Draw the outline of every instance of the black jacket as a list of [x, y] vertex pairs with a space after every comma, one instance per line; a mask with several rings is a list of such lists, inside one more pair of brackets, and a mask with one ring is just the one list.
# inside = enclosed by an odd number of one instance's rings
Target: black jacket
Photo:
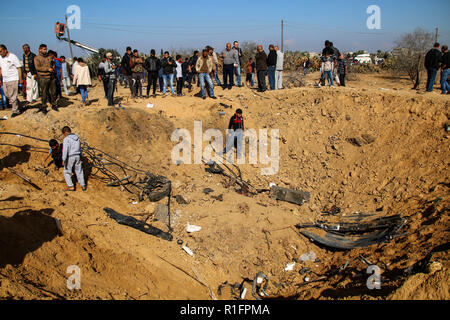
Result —
[[36, 55], [34, 53], [30, 52], [30, 53], [27, 58], [24, 53], [23, 56], [23, 62], [24, 64], [23, 69], [23, 73], [25, 73], [25, 63], [26, 59], [28, 59], [28, 63], [29, 69], [32, 75], [36, 75], [37, 73], [34, 63], [34, 59]]
[[450, 54], [449, 52], [445, 52], [447, 53], [444, 53], [441, 60], [442, 64], [442, 66], [444, 69], [448, 69], [450, 66]]
[[[145, 69], [149, 72], [157, 72], [160, 70], [161, 66], [161, 61], [155, 56], [149, 56], [145, 61], [145, 66], [144, 64]], [[155, 60], [155, 64], [156, 68], [154, 71], [152, 68], [152, 60]]]
[[129, 76], [133, 75], [132, 74], [132, 72], [130, 64], [130, 58], [132, 57], [127, 54], [125, 54], [122, 59], [121, 63], [123, 71], [124, 71], [124, 75]]
[[244, 118], [241, 116], [239, 119], [236, 114], [232, 116], [230, 120], [228, 129], [232, 129], [236, 131], [236, 130], [240, 129], [244, 130]]
[[428, 69], [438, 69], [442, 60], [442, 54], [440, 50], [434, 48], [430, 50], [429, 50], [425, 57], [425, 67]]
[[269, 53], [267, 60], [267, 65], [268, 67], [272, 66], [276, 66], [277, 60], [277, 54], [275, 50], [271, 50]]
[[268, 59], [266, 54], [263, 50], [261, 53], [258, 52], [255, 57], [256, 66], [256, 70], [259, 71], [265, 71], [268, 69], [267, 65], [267, 61]]
[[199, 57], [195, 55], [194, 55], [189, 59], [188, 63], [191, 68], [191, 72], [195, 74], [196, 72], [197, 74], [196, 68], [196, 64], [198, 60]]
[[[167, 75], [170, 74], [174, 73], [174, 69], [176, 68], [176, 64], [173, 58], [169, 56], [169, 58], [163, 58], [161, 61], [161, 65], [163, 69], [163, 74]], [[169, 64], [169, 60], [172, 64], [170, 66]]]

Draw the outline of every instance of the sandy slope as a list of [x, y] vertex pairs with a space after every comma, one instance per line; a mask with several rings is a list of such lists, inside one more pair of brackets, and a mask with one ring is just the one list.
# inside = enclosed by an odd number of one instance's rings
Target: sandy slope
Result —
[[[51, 111], [46, 117], [32, 109], [20, 117], [0, 122], [0, 130], [49, 139], [59, 137], [61, 127], [68, 124], [84, 141], [129, 163], [166, 176], [173, 181], [174, 195], [183, 195], [190, 203], [182, 206], [172, 199], [174, 239], [182, 239], [196, 254], [189, 257], [175, 242], [168, 242], [118, 224], [106, 216], [102, 209], [107, 206], [125, 214], [152, 213], [155, 206], [147, 201], [134, 205], [135, 198], [117, 188], [109, 188], [91, 176], [87, 192], [65, 193], [62, 173], [51, 169], [48, 175], [39, 170], [49, 144], [15, 136], [0, 136], [0, 274], [0, 297], [20, 299], [49, 298], [84, 299], [208, 299], [218, 295], [217, 288], [222, 282], [237, 283], [262, 271], [270, 277], [269, 294], [273, 297], [342, 299], [398, 299], [423, 298], [448, 299], [448, 288], [441, 283], [448, 278], [448, 255], [438, 256], [444, 270], [432, 274], [412, 277], [401, 287], [406, 279], [402, 271], [424, 257], [432, 248], [448, 241], [449, 171], [449, 139], [442, 126], [449, 118], [449, 98], [435, 93], [426, 95], [411, 91], [407, 80], [383, 75], [360, 75], [359, 80], [350, 82], [348, 88], [296, 88], [257, 95], [248, 88], [236, 88], [230, 91], [216, 88], [217, 101], [200, 99], [188, 93], [182, 98], [160, 97], [134, 101], [129, 98], [129, 90], [120, 87], [118, 96], [125, 110], [108, 108], [99, 85], [90, 90], [91, 106], [81, 107], [79, 96], [70, 98], [58, 113]], [[265, 193], [251, 198], [240, 195], [219, 176], [208, 174], [203, 165], [178, 165], [171, 163], [171, 152], [176, 143], [169, 140], [175, 128], [185, 128], [193, 134], [194, 120], [201, 120], [205, 131], [211, 128], [225, 129], [233, 111], [221, 107], [220, 102], [243, 108], [247, 129], [280, 129], [280, 170], [275, 176], [261, 176], [260, 170], [264, 165], [241, 165], [243, 176], [257, 187], [266, 188], [270, 183], [311, 192], [311, 201], [301, 207], [269, 199]], [[316, 246], [295, 231], [294, 224], [320, 219], [322, 208], [334, 204], [341, 207], [343, 216], [357, 211], [372, 212], [381, 208], [384, 215], [400, 214], [408, 219], [408, 235], [388, 243], [348, 252], [331, 252]], [[291, 272], [284, 272], [285, 265], [312, 249], [321, 262], [304, 264], [320, 276], [350, 261], [346, 271], [320, 282], [305, 284], [299, 262]], [[357, 257], [361, 254], [382, 268], [383, 290], [371, 291], [366, 288], [366, 267]], [[68, 291], [66, 268], [77, 264], [81, 270], [81, 291]], [[376, 139], [372, 144], [358, 148], [345, 140], [367, 134]], [[10, 172], [7, 167], [24, 173], [43, 190], [39, 192]], [[185, 230], [186, 222], [201, 226], [201, 232], [188, 235]], [[59, 236], [52, 217], [60, 218], [65, 234]], [[210, 187], [215, 197], [223, 193], [223, 202], [201, 192]], [[435, 293], [413, 294], [419, 286]], [[232, 298], [228, 286], [219, 298]], [[167, 230], [162, 222], [154, 222], [155, 226]], [[316, 74], [307, 76], [310, 83], [317, 78]], [[439, 197], [443, 198], [434, 205], [429, 202]], [[199, 278], [210, 290], [192, 278]], [[35, 147], [26, 152], [25, 144]], [[152, 109], [146, 107], [147, 103], [155, 104]]]

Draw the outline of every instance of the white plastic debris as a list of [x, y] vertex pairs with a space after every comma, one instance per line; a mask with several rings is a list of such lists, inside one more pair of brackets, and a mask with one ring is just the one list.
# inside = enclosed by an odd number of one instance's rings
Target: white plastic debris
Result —
[[19, 138], [23, 137], [20, 135], [19, 135], [15, 135]]
[[154, 106], [154, 104], [147, 104], [147, 108], [153, 108]]
[[183, 245], [182, 248], [185, 252], [191, 256], [194, 256], [194, 253], [185, 245]]
[[201, 230], [201, 227], [200, 226], [192, 225], [188, 223], [187, 222], [186, 231], [189, 233], [197, 232]]
[[316, 255], [315, 252], [311, 251], [307, 253], [300, 256], [299, 259], [300, 262], [312, 261], [313, 263], [316, 259]]
[[264, 279], [262, 277], [258, 277], [257, 280], [257, 284], [262, 284]]
[[139, 203], [137, 201], [133, 201], [132, 203], [133, 205], [137, 205]]
[[4, 115], [2, 119], [4, 120], [8, 120], [8, 116], [5, 115], [5, 117]]
[[241, 299], [245, 299], [246, 294], [247, 292], [247, 288], [244, 288], [241, 293], [240, 299], [241, 297]]
[[283, 270], [286, 271], [291, 271], [293, 270], [296, 263], [294, 262], [290, 263], [287, 264], [285, 269]]
[[275, 187], [276, 187], [276, 184], [272, 182], [270, 182], [269, 185], [270, 188]]

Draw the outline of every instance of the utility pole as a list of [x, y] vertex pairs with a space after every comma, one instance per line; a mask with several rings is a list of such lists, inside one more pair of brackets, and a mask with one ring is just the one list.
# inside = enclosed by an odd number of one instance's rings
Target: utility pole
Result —
[[281, 20], [281, 51], [284, 52], [284, 20]]
[[438, 28], [436, 28], [435, 31], [435, 40], [434, 38], [435, 41], [433, 42], [437, 43], [438, 41]]
[[67, 28], [68, 39], [71, 57], [72, 62], [73, 64], [73, 55], [71, 43], [69, 28], [68, 26], [67, 15], [65, 15], [66, 28]]

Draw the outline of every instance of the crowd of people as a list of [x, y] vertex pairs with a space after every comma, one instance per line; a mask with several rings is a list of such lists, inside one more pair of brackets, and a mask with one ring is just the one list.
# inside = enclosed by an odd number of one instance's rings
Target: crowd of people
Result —
[[441, 70], [441, 84], [442, 94], [446, 94], [450, 93], [450, 86], [448, 81], [450, 74], [449, 70], [450, 64], [450, 56], [448, 50], [448, 45], [443, 45], [440, 50], [440, 43], [435, 43], [432, 49], [428, 51], [425, 57], [425, 67], [427, 71], [427, 81], [426, 88], [427, 92], [432, 92], [434, 88], [435, 81], [439, 70]]
[[[179, 54], [174, 59], [167, 50], [161, 59], [156, 56], [154, 48], [150, 52], [150, 56], [146, 59], [140, 57], [138, 50], [127, 47], [126, 52], [118, 66], [114, 67], [115, 79], [119, 78], [120, 83], [124, 82], [125, 87], [129, 87], [133, 98], [149, 98], [150, 91], [153, 87], [153, 97], [156, 97], [157, 84], [158, 80], [160, 92], [165, 96], [170, 86], [170, 93], [174, 96], [183, 96], [183, 89], [187, 88], [191, 93], [193, 84], [197, 83], [201, 90], [202, 99], [206, 99], [208, 93], [211, 98], [215, 100], [214, 89], [214, 80], [220, 88], [231, 90], [234, 86], [243, 87], [242, 74], [244, 68], [242, 60], [243, 53], [238, 41], [234, 41], [233, 46], [229, 42], [221, 53], [215, 52], [213, 47], [208, 45], [201, 51], [194, 51], [193, 56], [183, 60]], [[253, 87], [255, 83], [255, 75], [258, 74], [258, 91], [263, 92], [267, 90], [265, 79], [268, 75], [270, 90], [282, 89], [283, 53], [275, 46], [269, 45], [269, 55], [266, 55], [262, 47], [255, 56], [255, 60], [251, 59], [245, 67], [246, 77], [245, 85]], [[111, 73], [105, 72], [103, 61], [99, 67], [100, 79], [105, 83], [110, 81]], [[220, 61], [222, 61], [223, 81], [221, 82], [218, 75]], [[143, 97], [143, 83], [147, 80], [147, 95]], [[173, 85], [174, 81], [176, 85], [176, 94]], [[110, 90], [114, 93], [114, 84]], [[147, 75], [147, 79], [144, 79], [143, 73]]]
[[[117, 90], [117, 83], [129, 87], [133, 98], [148, 98], [151, 92], [155, 98], [157, 90], [165, 97], [170, 89], [171, 96], [184, 96], [183, 88], [191, 92], [195, 83], [200, 89], [201, 97], [216, 99], [215, 90], [217, 86], [225, 90], [243, 86], [254, 87], [257, 79], [257, 92], [264, 92], [268, 90], [278, 90], [283, 88], [283, 76], [284, 54], [277, 46], [270, 44], [268, 53], [265, 52], [262, 45], [258, 45], [255, 56], [248, 58], [248, 62], [243, 66], [243, 52], [238, 41], [227, 43], [224, 50], [216, 52], [212, 46], [207, 46], [200, 52], [195, 50], [191, 57], [183, 59], [179, 54], [174, 59], [167, 50], [162, 57], [157, 57], [154, 49], [146, 59], [137, 50], [127, 46], [124, 56], [120, 59], [109, 52], [105, 54], [102, 61], [98, 66], [98, 80], [102, 83], [108, 106], [114, 106], [114, 94]], [[24, 44], [22, 62], [3, 45], [0, 45], [0, 110], [11, 106], [13, 118], [20, 115], [28, 105], [42, 98], [38, 111], [46, 114], [49, 105], [53, 111], [58, 111], [58, 102], [64, 95], [69, 96], [72, 85], [80, 96], [83, 104], [88, 105], [88, 87], [92, 85], [91, 75], [92, 71], [82, 58], [74, 58], [71, 65], [66, 60], [64, 56], [59, 57], [55, 51], [48, 50], [45, 44], [40, 45], [37, 55], [32, 52], [28, 44]], [[320, 68], [320, 79], [316, 85], [324, 87], [327, 80], [330, 87], [334, 87], [335, 83], [345, 87], [348, 70], [348, 62], [332, 42], [327, 40], [322, 53]], [[432, 91], [439, 68], [441, 71], [441, 86], [443, 95], [449, 92], [448, 73], [449, 60], [448, 47], [437, 44], [425, 56], [425, 67], [428, 73], [427, 92]], [[21, 89], [27, 100], [19, 107], [18, 95]], [[309, 58], [303, 63], [304, 75], [308, 72], [310, 66]], [[145, 97], [143, 93], [143, 83], [147, 83]], [[222, 82], [219, 78], [220, 68], [223, 73]], [[243, 82], [242, 73], [246, 74]]]

